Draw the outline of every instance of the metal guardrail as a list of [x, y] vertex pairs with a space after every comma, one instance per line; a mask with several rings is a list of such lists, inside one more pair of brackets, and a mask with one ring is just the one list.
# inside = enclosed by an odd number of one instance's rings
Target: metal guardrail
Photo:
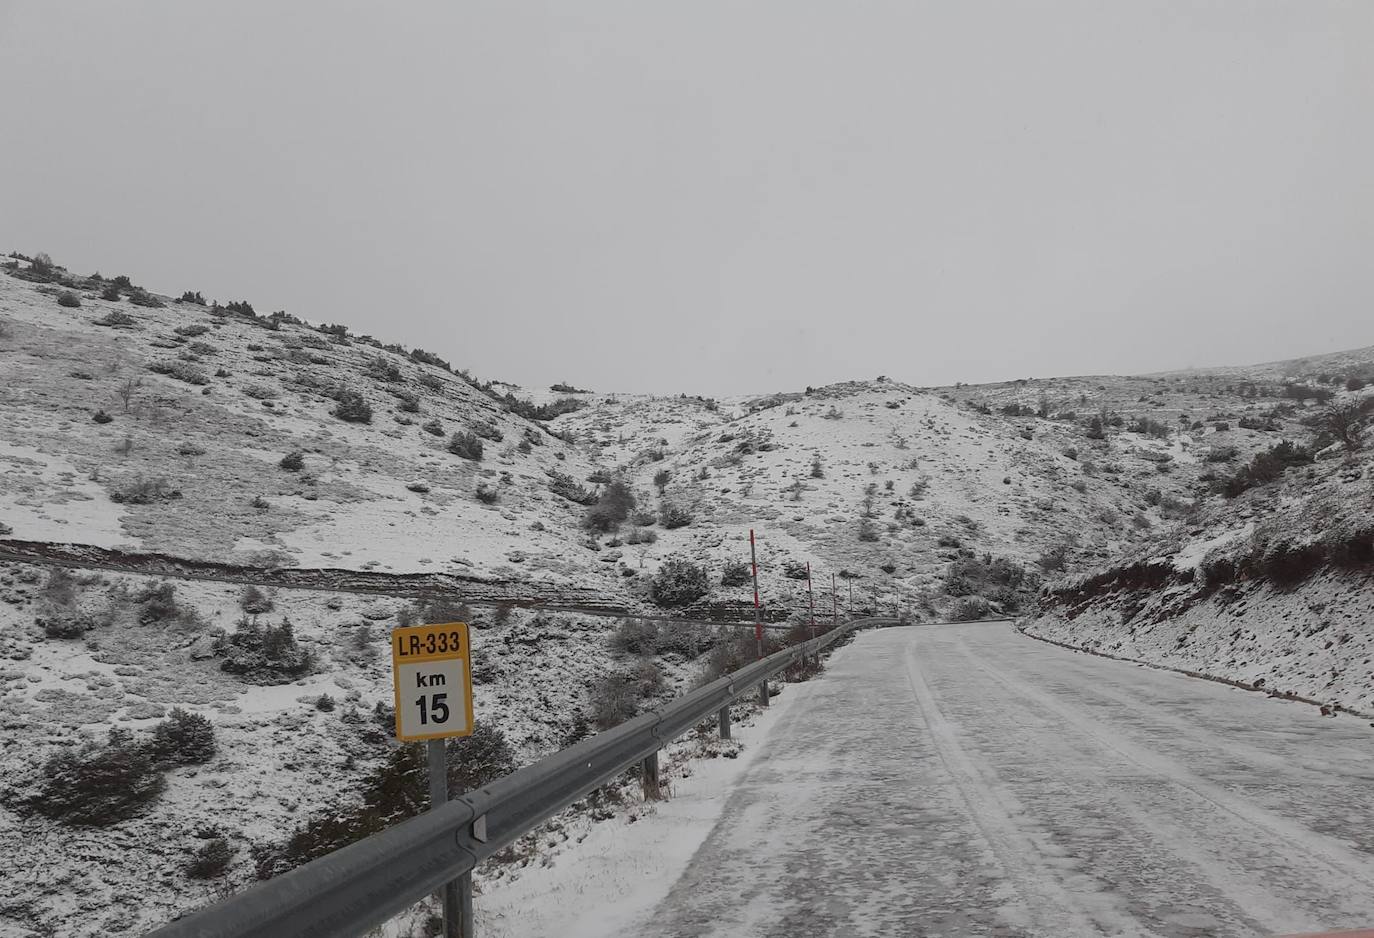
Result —
[[700, 688], [655, 711], [651, 711], [456, 798], [446, 804], [157, 929], [147, 938], [353, 938], [387, 921], [464, 874], [530, 830], [640, 761], [649, 759], [670, 742], [713, 715], [721, 714], [721, 730], [728, 733], [728, 707], [767, 680], [860, 628], [896, 623], [895, 618], [875, 617], [848, 622], [816, 638], [782, 650]]

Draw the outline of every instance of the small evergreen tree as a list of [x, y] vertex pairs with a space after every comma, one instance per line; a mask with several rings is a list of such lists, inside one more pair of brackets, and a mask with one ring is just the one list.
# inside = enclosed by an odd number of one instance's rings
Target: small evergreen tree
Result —
[[207, 718], [175, 707], [169, 717], [155, 726], [150, 751], [156, 761], [165, 765], [190, 765], [207, 763], [217, 750], [213, 723]]
[[651, 596], [658, 605], [673, 607], [686, 606], [709, 593], [710, 585], [704, 567], [681, 558], [670, 558], [664, 562], [651, 581]]
[[336, 417], [346, 422], [371, 423], [372, 415], [372, 409], [358, 392], [345, 390], [338, 393], [336, 400], [336, 406], [331, 413]]
[[450, 438], [448, 445], [449, 452], [471, 461], [480, 461], [483, 457], [484, 448], [482, 440], [474, 433], [466, 431], [454, 432]]
[[103, 827], [140, 815], [154, 802], [165, 788], [165, 780], [146, 747], [135, 743], [129, 731], [116, 729], [110, 731], [109, 744], [105, 747], [87, 747], [54, 755], [44, 766], [41, 793], [27, 803], [27, 807], [48, 818], [75, 825]]
[[668, 530], [684, 527], [691, 524], [693, 520], [693, 515], [686, 507], [665, 501], [660, 508], [660, 522], [663, 527]]
[[235, 848], [223, 837], [215, 837], [207, 842], [198, 849], [186, 869], [187, 877], [194, 879], [211, 879], [219, 877], [225, 873], [236, 852]]

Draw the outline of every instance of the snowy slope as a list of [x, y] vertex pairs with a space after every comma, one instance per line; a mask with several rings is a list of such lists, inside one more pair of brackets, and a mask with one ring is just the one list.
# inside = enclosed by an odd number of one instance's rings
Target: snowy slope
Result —
[[[63, 935], [92, 935], [141, 930], [206, 901], [210, 884], [187, 878], [184, 868], [207, 836], [222, 832], [237, 851], [229, 881], [253, 882], [252, 847], [273, 844], [320, 809], [356, 801], [355, 787], [394, 747], [389, 713], [375, 713], [393, 701], [388, 634], [408, 605], [404, 601], [286, 590], [271, 591], [274, 609], [260, 618], [271, 625], [289, 617], [301, 645], [317, 659], [307, 675], [275, 686], [252, 684], [222, 670], [211, 641], [242, 618], [237, 587], [177, 581], [174, 600], [191, 615], [186, 620], [142, 623], [128, 597], [156, 579], [102, 574], [78, 579], [78, 610], [113, 610], [113, 622], [76, 639], [48, 639], [35, 621], [46, 613], [49, 571], [21, 564], [0, 564], [0, 776], [5, 779], [0, 808], [0, 937], [28, 936], [44, 925]], [[593, 687], [609, 673], [640, 667], [640, 660], [612, 650], [613, 620], [513, 611], [507, 616], [472, 613], [476, 721], [500, 728], [523, 764], [560, 748], [586, 711]], [[103, 743], [112, 726], [145, 734], [175, 706], [208, 717], [214, 724], [218, 750], [209, 763], [169, 771], [166, 790], [146, 814], [106, 828], [75, 827], [17, 810], [16, 802], [37, 791], [47, 758], [84, 742]], [[682, 693], [698, 673], [698, 662], [673, 656], [652, 659], [663, 678], [660, 699]], [[325, 713], [316, 706], [321, 694], [334, 698], [335, 708]], [[712, 645], [714, 630], [700, 631], [703, 652]]]
[[[576, 449], [501, 407], [464, 378], [400, 353], [355, 341], [343, 344], [306, 326], [226, 315], [196, 304], [171, 302], [159, 309], [106, 301], [84, 290], [80, 309], [63, 309], [38, 285], [0, 276], [0, 357], [7, 379], [0, 388], [1, 517], [16, 538], [75, 542], [232, 562], [436, 571], [614, 582], [601, 567], [564, 562], [576, 534], [574, 506], [546, 491], [548, 470], [585, 476], [588, 464]], [[164, 479], [180, 495], [146, 504], [115, 504], [109, 496], [136, 479]], [[349, 423], [331, 416], [333, 387], [359, 392], [374, 411], [371, 423]], [[481, 462], [460, 458], [444, 447], [451, 433], [471, 429], [502, 438], [487, 440]], [[284, 471], [277, 463], [293, 449], [305, 454], [302, 471]], [[174, 362], [198, 384], [150, 370]], [[122, 328], [96, 325], [114, 311], [135, 320]], [[482, 504], [474, 496], [480, 484], [498, 492], [498, 504]], [[113, 418], [104, 424], [92, 420], [101, 410]], [[404, 395], [412, 395], [417, 409], [406, 411]]]
[[[362, 338], [170, 300], [160, 309], [101, 299], [95, 282], [80, 290], [80, 308], [58, 306], [55, 286], [0, 276], [0, 359], [11, 378], [0, 389], [1, 520], [17, 539], [66, 541], [235, 563], [435, 572], [574, 585], [631, 601], [644, 596], [639, 580], [670, 555], [689, 554], [714, 564], [746, 558], [749, 526], [763, 534], [765, 592], [778, 603], [796, 602], [796, 582], [780, 575], [781, 560], [811, 561], [822, 576], [843, 568], [860, 577], [864, 602], [892, 603], [934, 583], [953, 543], [1028, 559], [1069, 538], [1094, 557], [1141, 536], [1137, 514], [1160, 520], [1143, 495], [1158, 484], [1150, 450], [1170, 450], [1185, 465], [1185, 440], [1165, 445], [1127, 435], [1087, 448], [1074, 425], [977, 413], [935, 395], [889, 381], [855, 383], [761, 401], [524, 391], [497, 383], [489, 394], [462, 376]], [[665, 467], [673, 475], [665, 494], [695, 516], [688, 528], [656, 528], [654, 543], [595, 543], [579, 525], [585, 509], [549, 491], [550, 473], [564, 473], [578, 484], [623, 471], [635, 484], [642, 509], [657, 509], [654, 475]], [[513, 414], [492, 396], [512, 391], [539, 404], [570, 396], [589, 406], [541, 425]], [[371, 423], [348, 423], [332, 415], [339, 387], [358, 392], [373, 409]], [[479, 462], [447, 452], [448, 434], [471, 429], [491, 437]], [[164, 480], [168, 496], [144, 504], [116, 503], [112, 497], [137, 480]], [[869, 486], [875, 486], [871, 523], [876, 540], [856, 538]], [[1097, 476], [1087, 452], [1121, 462]], [[300, 472], [278, 467], [283, 455], [302, 452]], [[103, 326], [113, 312], [131, 319], [125, 326]], [[479, 486], [495, 494], [495, 505], [478, 500]], [[172, 364], [195, 383], [162, 373]], [[819, 454], [822, 476], [813, 479], [810, 462]], [[738, 588], [715, 598], [741, 600]], [[1064, 454], [1082, 448], [1082, 463]]]
[[[1317, 403], [1286, 398], [1286, 375], [1332, 388], [1338, 402], [1359, 396], [1339, 388], [1371, 367], [1369, 349], [1287, 364], [1149, 376], [1030, 379], [973, 387], [923, 388], [882, 378], [754, 398], [659, 397], [475, 382], [434, 356], [307, 323], [164, 299], [159, 308], [100, 298], [108, 283], [57, 273], [53, 283], [34, 282], [23, 260], [0, 284], [0, 539], [81, 544], [252, 566], [447, 573], [490, 580], [514, 596], [568, 592], [650, 610], [649, 577], [672, 556], [706, 565], [712, 589], [696, 610], [746, 617], [750, 586], [720, 584], [726, 567], [749, 559], [748, 531], [757, 531], [763, 602], [778, 616], [806, 607], [803, 564], [813, 565], [818, 615], [901, 605], [923, 619], [942, 618], [956, 605], [950, 566], [1001, 557], [1029, 571], [1021, 602], [1043, 582], [1044, 607], [1027, 629], [1058, 641], [1243, 680], [1368, 710], [1371, 700], [1368, 584], [1359, 570], [1320, 568], [1294, 586], [1241, 576], [1208, 593], [1202, 586], [1215, 561], [1362, 530], [1374, 471], [1358, 457], [1327, 459], [1231, 502], [1209, 493], [1208, 478], [1228, 474], [1279, 439], [1308, 440]], [[388, 751], [388, 731], [375, 720], [342, 721], [390, 699], [384, 639], [404, 602], [281, 588], [273, 597], [317, 662], [306, 677], [276, 687], [249, 685], [221, 671], [208, 646], [240, 617], [238, 587], [171, 579], [191, 617], [169, 626], [140, 625], [129, 609], [77, 639], [45, 636], [47, 568], [0, 564], [0, 772], [0, 849], [19, 894], [0, 907], [0, 938], [31, 934], [34, 922], [66, 933], [152, 923], [225, 887], [188, 881], [183, 865], [207, 831], [221, 830], [239, 850], [227, 883], [251, 882], [250, 845], [272, 842], [317, 808], [347, 802]], [[473, 614], [483, 674], [478, 720], [502, 727], [524, 761], [564, 743], [606, 674], [642, 668], [645, 660], [613, 651], [611, 620], [480, 610]], [[99, 831], [66, 827], [7, 807], [34, 787], [49, 756], [119, 727], [145, 732], [176, 705], [211, 718], [222, 746], [212, 763], [170, 771], [167, 791], [149, 814]], [[593, 535], [583, 524], [588, 508], [549, 490], [556, 474], [594, 495], [616, 476], [629, 481], [639, 513], [618, 530]], [[96, 571], [77, 577], [79, 600], [95, 611], [148, 579]], [[670, 695], [696, 678], [703, 661], [680, 653], [649, 656]], [[1162, 589], [1092, 579], [1156, 562], [1171, 571]], [[572, 397], [581, 408], [548, 420], [527, 419], [511, 398], [544, 406]], [[334, 414], [345, 390], [372, 406], [370, 423], [347, 422]], [[448, 449], [453, 432], [482, 434], [481, 460]], [[512, 903], [541, 887], [488, 871]], [[146, 503], [115, 500], [143, 480]], [[662, 523], [669, 506], [691, 517], [682, 527]], [[534, 843], [524, 866], [554, 862]], [[82, 305], [58, 305], [63, 280]], [[341, 703], [332, 713], [313, 706], [326, 693]], [[293, 451], [304, 463], [294, 470], [280, 464]]]
[[1374, 523], [1374, 459], [1363, 453], [1352, 453], [1288, 470], [1283, 478], [1230, 499], [1210, 499], [1190, 527], [1140, 547], [1115, 562], [1071, 578], [1046, 595], [1039, 616], [1026, 624], [1028, 632], [1080, 647], [1233, 680], [1254, 687], [1374, 714]]

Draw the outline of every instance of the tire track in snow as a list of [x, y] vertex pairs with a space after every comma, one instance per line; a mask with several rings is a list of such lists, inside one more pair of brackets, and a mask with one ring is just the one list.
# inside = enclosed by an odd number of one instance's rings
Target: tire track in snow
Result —
[[1025, 916], [1020, 924], [1036, 935], [1105, 935], [1128, 936], [1149, 934], [1108, 900], [1095, 903], [1096, 908], [1084, 908], [1087, 890], [1070, 889], [1063, 881], [1063, 870], [1051, 868], [1044, 860], [1051, 852], [1020, 823], [1026, 814], [1005, 786], [987, 778], [990, 768], [981, 766], [963, 749], [953, 724], [946, 718], [921, 670], [914, 641], [904, 651], [907, 678], [941, 763], [954, 782], [973, 822], [1020, 900], [1021, 910], [1007, 910], [1009, 917]]
[[[1148, 773], [1079, 733], [1067, 733], [1059, 716], [1032, 702], [1010, 695], [985, 672], [954, 662], [947, 642], [938, 660], [958, 666], [959, 680], [982, 700], [980, 720], [971, 726], [981, 748], [1005, 768], [1007, 782], [1038, 808], [1037, 820], [1050, 830], [1051, 845], [1072, 867], [1092, 869], [1095, 879], [1112, 892], [1149, 934], [1182, 938], [1225, 936], [1264, 936], [1306, 930], [1322, 920], [1310, 911], [1311, 903], [1289, 902], [1258, 887], [1258, 869], [1291, 878], [1293, 869], [1270, 852], [1246, 857], [1249, 866], [1238, 863], [1235, 855], [1214, 852], [1229, 839], [1207, 829], [1209, 805], [1188, 800], [1180, 804], [1166, 781]], [[978, 649], [989, 654], [1000, 651], [989, 644]]]
[[[1204, 779], [1169, 758], [1131, 741], [1102, 722], [1085, 716], [1047, 692], [993, 665], [986, 656], [973, 653], [964, 635], [955, 634], [955, 644], [973, 667], [1018, 696], [1033, 702], [1120, 759], [1164, 780], [1173, 790], [1184, 792], [1228, 816], [1242, 834], [1258, 835], [1266, 842], [1256, 845], [1258, 852], [1281, 856], [1298, 850], [1326, 870], [1322, 888], [1337, 902], [1343, 896], [1374, 896], [1373, 860], [1303, 826], [1256, 805], [1221, 786]], [[1235, 853], [1237, 845], [1233, 838], [1208, 838], [1213, 846], [1202, 867], [1224, 861], [1226, 853]], [[1257, 901], [1253, 890], [1244, 890], [1248, 901]]]

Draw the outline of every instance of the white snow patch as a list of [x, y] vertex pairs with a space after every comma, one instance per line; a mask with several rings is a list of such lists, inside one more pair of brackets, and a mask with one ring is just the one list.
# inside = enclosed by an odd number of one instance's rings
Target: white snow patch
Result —
[[1178, 570], [1195, 570], [1210, 552], [1233, 542], [1251, 536], [1255, 526], [1252, 521], [1240, 528], [1231, 530], [1210, 538], [1194, 540], [1186, 544], [1173, 559], [1173, 567]]
[[746, 744], [739, 757], [695, 761], [690, 764], [691, 777], [671, 779], [672, 798], [649, 807], [632, 823], [623, 816], [592, 826], [582, 843], [560, 855], [555, 863], [527, 872], [515, 881], [496, 884], [475, 898], [478, 933], [499, 937], [505, 936], [575, 938], [602, 938], [641, 921], [668, 892], [719, 818], [736, 783], [759, 755], [769, 731], [790, 707], [810, 692], [813, 684], [788, 685], [767, 711], [758, 715], [750, 726], [735, 726], [733, 736]]
[[0, 438], [0, 520], [13, 528], [13, 537], [25, 540], [84, 543], [104, 547], [112, 547], [130, 542], [121, 525], [123, 512], [120, 506], [110, 500], [102, 487], [88, 479], [86, 473], [63, 456]]

